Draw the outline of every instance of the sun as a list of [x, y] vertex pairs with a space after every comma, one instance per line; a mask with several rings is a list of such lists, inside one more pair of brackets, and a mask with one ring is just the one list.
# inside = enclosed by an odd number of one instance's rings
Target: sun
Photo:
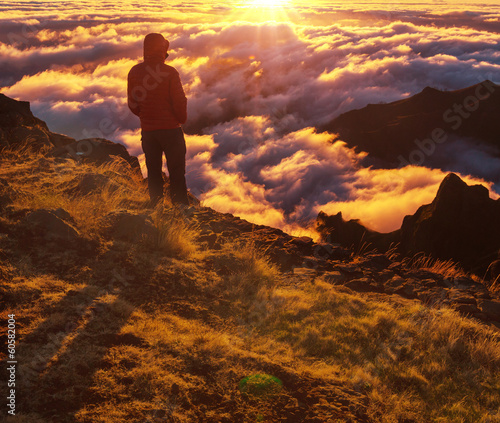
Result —
[[285, 0], [253, 0], [249, 2], [250, 7], [251, 6], [258, 7], [262, 7], [275, 8], [282, 7], [288, 2]]
[[291, 11], [287, 8], [293, 3], [289, 0], [251, 0], [240, 4], [238, 8], [242, 14], [241, 16], [246, 19], [256, 22], [271, 21], [277, 21], [281, 22], [290, 20], [289, 12]]

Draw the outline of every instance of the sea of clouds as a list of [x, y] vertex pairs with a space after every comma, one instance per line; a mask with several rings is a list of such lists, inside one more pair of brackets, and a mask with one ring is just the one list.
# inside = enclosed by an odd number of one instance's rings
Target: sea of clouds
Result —
[[[263, 7], [251, 2], [227, 3], [194, 2], [165, 6], [152, 1], [139, 7], [126, 2], [102, 3], [97, 11], [91, 2], [65, 2], [61, 7], [52, 3], [19, 1], [0, 4], [0, 91], [10, 97], [30, 101], [33, 113], [46, 122], [51, 130], [77, 138], [102, 137], [123, 143], [143, 163], [138, 120], [126, 106], [126, 82], [129, 69], [141, 59], [143, 38], [148, 32], [161, 32], [171, 41], [168, 63], [178, 69], [188, 98], [188, 121], [184, 127], [187, 143], [187, 187], [208, 206], [297, 234], [310, 233], [309, 226], [321, 209], [330, 214], [342, 211], [344, 218], [358, 218], [370, 228], [385, 232], [399, 228], [405, 215], [414, 213], [418, 206], [431, 202], [446, 172], [417, 165], [392, 170], [364, 168], [362, 161], [366, 154], [349, 148], [335, 134], [321, 133], [314, 129], [342, 113], [372, 103], [388, 102], [414, 95], [427, 86], [450, 90], [467, 87], [487, 79], [500, 83], [500, 6], [474, 6], [474, 2], [446, 7], [446, 2], [394, 7], [387, 11], [383, 5], [320, 2], [316, 5], [281, 2], [283, 7]], [[500, 165], [499, 159], [482, 155], [479, 159], [491, 166]], [[461, 173], [469, 183], [481, 182], [472, 174]], [[491, 189], [494, 181], [481, 181]]]

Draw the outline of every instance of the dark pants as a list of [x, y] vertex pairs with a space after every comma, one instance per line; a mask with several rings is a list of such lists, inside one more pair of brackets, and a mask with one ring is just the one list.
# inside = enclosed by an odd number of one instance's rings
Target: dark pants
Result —
[[165, 153], [170, 183], [170, 197], [173, 203], [184, 204], [188, 204], [187, 188], [185, 178], [185, 164], [186, 146], [183, 132], [180, 127], [172, 129], [164, 129], [149, 131], [142, 131], [142, 148], [145, 154], [146, 164], [148, 172], [148, 187], [151, 200], [154, 204], [163, 197], [162, 157]]

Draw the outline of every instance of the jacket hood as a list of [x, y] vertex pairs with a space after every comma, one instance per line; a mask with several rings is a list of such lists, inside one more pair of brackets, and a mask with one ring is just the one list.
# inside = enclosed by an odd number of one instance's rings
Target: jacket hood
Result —
[[169, 42], [161, 34], [157, 33], [151, 33], [145, 36], [144, 43], [144, 60], [153, 60], [157, 61], [159, 60], [164, 61], [169, 46]]

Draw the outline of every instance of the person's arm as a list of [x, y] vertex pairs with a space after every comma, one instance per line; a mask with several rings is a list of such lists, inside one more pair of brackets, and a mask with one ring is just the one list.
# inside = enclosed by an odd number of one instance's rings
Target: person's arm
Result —
[[181, 125], [185, 123], [187, 119], [187, 99], [184, 92], [180, 78], [179, 74], [176, 70], [172, 76], [170, 87], [170, 95], [171, 95], [173, 111], [176, 118]]
[[137, 90], [137, 84], [134, 75], [133, 69], [132, 68], [128, 75], [127, 88], [128, 106], [129, 108], [132, 112], [133, 113], [138, 116], [140, 115], [140, 108], [138, 103], [134, 97], [133, 95], [135, 90]]

